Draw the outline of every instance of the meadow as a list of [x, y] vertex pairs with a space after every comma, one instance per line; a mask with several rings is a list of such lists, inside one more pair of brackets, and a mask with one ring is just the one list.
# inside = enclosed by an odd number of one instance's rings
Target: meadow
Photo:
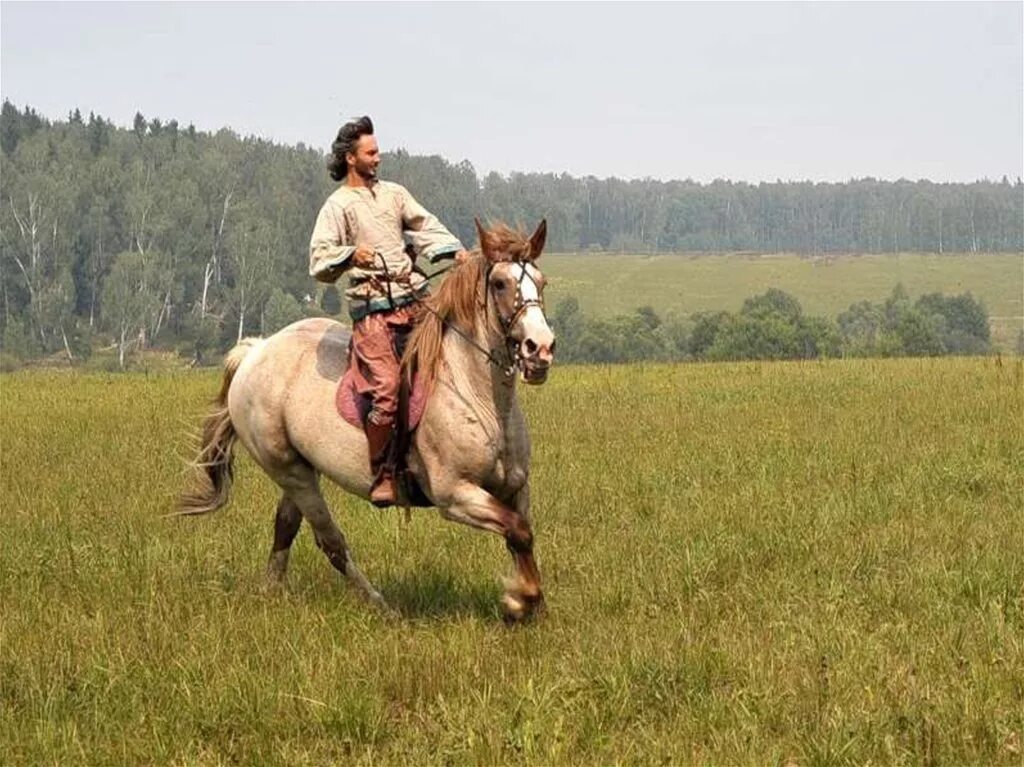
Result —
[[936, 359], [556, 368], [548, 384], [521, 392], [534, 440], [533, 500], [537, 550], [549, 608], [537, 622], [509, 629], [500, 621], [498, 576], [511, 568], [501, 540], [441, 521], [432, 510], [379, 511], [330, 487], [327, 496], [361, 566], [401, 615], [376, 614], [351, 593], [302, 529], [295, 545], [286, 589], [265, 589], [263, 574], [273, 526], [274, 488], [244, 454], [238, 459], [232, 501], [223, 511], [195, 520], [167, 516], [181, 487], [186, 438], [219, 383], [217, 372], [112, 375], [30, 370], [0, 377], [0, 764], [176, 765], [593, 764], [1021, 764], [1024, 752], [1024, 445], [1021, 359]]
[[668, 255], [648, 256], [605, 254], [553, 255], [543, 257], [542, 267], [551, 282], [546, 294], [551, 306], [570, 294], [577, 298], [583, 311], [597, 317], [625, 313], [647, 303], [660, 313], [671, 311], [687, 315], [697, 311], [738, 311], [745, 299], [775, 287], [795, 295], [807, 314], [834, 317], [861, 299], [880, 302], [890, 294], [897, 283], [902, 283], [912, 298], [934, 291], [951, 295], [969, 291], [984, 302], [989, 313], [994, 345], [1006, 351], [1014, 350], [1024, 322], [1024, 258], [1019, 254], [938, 255], [932, 254], [860, 255], [808, 258], [795, 255]]

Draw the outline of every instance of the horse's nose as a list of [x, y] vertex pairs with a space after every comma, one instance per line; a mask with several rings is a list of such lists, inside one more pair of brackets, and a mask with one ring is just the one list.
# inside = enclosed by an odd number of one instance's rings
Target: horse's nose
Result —
[[553, 334], [549, 330], [543, 333], [538, 333], [526, 338], [522, 344], [522, 353], [525, 358], [530, 359], [535, 359], [544, 364], [549, 364], [553, 361], [555, 346], [555, 339]]

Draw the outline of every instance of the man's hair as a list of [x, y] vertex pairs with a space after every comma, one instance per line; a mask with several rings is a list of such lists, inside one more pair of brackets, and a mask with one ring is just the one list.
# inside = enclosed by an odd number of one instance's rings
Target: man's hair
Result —
[[339, 129], [336, 140], [332, 143], [332, 155], [327, 164], [331, 178], [336, 181], [341, 181], [346, 177], [348, 170], [346, 159], [346, 153], [355, 152], [357, 142], [362, 136], [375, 134], [371, 117], [365, 115], [347, 122]]

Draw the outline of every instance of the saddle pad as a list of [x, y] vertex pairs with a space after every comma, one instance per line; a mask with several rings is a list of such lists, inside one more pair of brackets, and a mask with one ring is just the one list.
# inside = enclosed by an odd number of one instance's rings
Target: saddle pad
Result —
[[[362, 429], [369, 414], [372, 404], [369, 396], [361, 394], [357, 391], [351, 367], [347, 367], [337, 389], [335, 402], [338, 413], [345, 421], [358, 428]], [[413, 379], [412, 391], [409, 400], [408, 428], [410, 432], [417, 427], [423, 413], [427, 396], [427, 392], [422, 377], [417, 374]]]

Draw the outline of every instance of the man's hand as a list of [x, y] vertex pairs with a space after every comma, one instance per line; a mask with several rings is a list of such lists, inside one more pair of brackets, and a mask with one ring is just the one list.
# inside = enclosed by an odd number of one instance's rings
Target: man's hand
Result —
[[355, 266], [362, 268], [369, 268], [374, 265], [376, 254], [374, 249], [364, 245], [359, 245], [356, 249], [352, 257], [352, 261]]
[[455, 255], [455, 260], [457, 264], [461, 264], [468, 260], [471, 256], [470, 252], [466, 250], [459, 250]]

